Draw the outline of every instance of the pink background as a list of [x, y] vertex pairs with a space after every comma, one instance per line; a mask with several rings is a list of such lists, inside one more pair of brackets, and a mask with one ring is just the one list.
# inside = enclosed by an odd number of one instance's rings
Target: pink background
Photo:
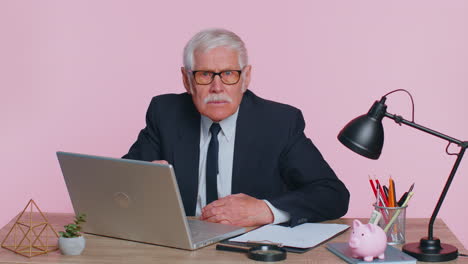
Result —
[[[0, 213], [1, 227], [22, 209], [30, 198], [34, 198], [43, 211], [58, 212], [72, 212], [71, 205], [55, 154], [58, 150], [118, 157], [126, 153], [144, 124], [144, 115], [152, 96], [163, 93], [182, 93], [183, 89], [180, 72], [182, 49], [188, 39], [199, 30], [209, 27], [225, 27], [238, 33], [246, 42], [253, 67], [251, 90], [264, 97], [296, 106], [302, 110], [307, 123], [306, 132], [315, 143], [351, 192], [350, 209], [346, 217], [369, 217], [373, 200], [367, 175], [376, 175], [384, 182], [391, 174], [396, 181], [399, 195], [415, 181], [415, 194], [407, 213], [408, 217], [430, 217], [433, 209], [455, 159], [445, 154], [446, 142], [422, 132], [385, 120], [386, 143], [381, 158], [375, 162], [354, 154], [339, 143], [336, 137], [341, 128], [351, 119], [366, 112], [373, 102], [387, 92], [399, 88], [410, 90], [415, 99], [416, 122], [462, 140], [468, 140], [467, 106], [468, 86], [468, 2], [464, 0], [444, 1], [230, 1], [0, 1], [0, 147]], [[468, 229], [466, 218], [468, 158], [464, 159], [439, 215], [468, 248]], [[401, 114], [410, 120], [410, 101], [405, 93], [397, 93], [388, 97], [389, 112]]]

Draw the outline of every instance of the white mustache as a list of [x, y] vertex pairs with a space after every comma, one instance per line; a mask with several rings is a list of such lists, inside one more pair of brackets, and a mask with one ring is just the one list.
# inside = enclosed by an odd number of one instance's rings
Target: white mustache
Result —
[[209, 94], [208, 96], [204, 98], [204, 103], [206, 104], [210, 102], [219, 101], [226, 101], [230, 103], [232, 102], [232, 100], [228, 95], [224, 94]]

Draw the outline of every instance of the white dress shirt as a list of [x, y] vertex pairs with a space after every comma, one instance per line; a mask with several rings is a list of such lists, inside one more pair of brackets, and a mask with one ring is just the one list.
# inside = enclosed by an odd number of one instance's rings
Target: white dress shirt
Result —
[[[231, 194], [234, 149], [236, 125], [239, 108], [234, 114], [219, 122], [221, 129], [220, 133], [218, 135], [219, 146], [218, 161], [219, 171], [217, 177], [217, 188], [218, 198], [222, 198]], [[208, 147], [211, 139], [210, 128], [213, 122], [212, 120], [205, 116], [201, 115], [200, 135], [199, 176], [198, 192], [196, 210], [196, 216], [201, 216], [201, 210], [206, 204], [206, 163]], [[266, 200], [264, 200], [269, 207], [273, 214], [274, 218], [273, 224], [283, 223], [290, 220], [289, 213], [275, 208], [271, 203]]]

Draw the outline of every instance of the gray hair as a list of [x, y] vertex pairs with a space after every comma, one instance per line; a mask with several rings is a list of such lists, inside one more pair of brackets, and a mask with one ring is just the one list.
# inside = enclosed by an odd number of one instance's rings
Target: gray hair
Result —
[[239, 36], [232, 32], [225, 29], [217, 28], [209, 29], [201, 31], [194, 35], [186, 45], [184, 49], [183, 58], [184, 66], [186, 70], [192, 70], [194, 63], [194, 55], [195, 51], [206, 52], [212, 49], [223, 46], [230, 48], [238, 52], [238, 59], [241, 69], [247, 65], [248, 65], [248, 57], [246, 48], [245, 44]]

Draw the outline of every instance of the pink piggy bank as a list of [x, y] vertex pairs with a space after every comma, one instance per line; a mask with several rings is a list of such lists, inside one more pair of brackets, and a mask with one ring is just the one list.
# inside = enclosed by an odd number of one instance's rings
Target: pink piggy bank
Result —
[[353, 230], [349, 240], [349, 245], [351, 250], [351, 254], [353, 258], [362, 258], [366, 261], [373, 261], [374, 257], [378, 257], [380, 259], [384, 259], [384, 253], [387, 246], [387, 238], [385, 232], [378, 226], [374, 224], [363, 224], [358, 220], [353, 220]]

